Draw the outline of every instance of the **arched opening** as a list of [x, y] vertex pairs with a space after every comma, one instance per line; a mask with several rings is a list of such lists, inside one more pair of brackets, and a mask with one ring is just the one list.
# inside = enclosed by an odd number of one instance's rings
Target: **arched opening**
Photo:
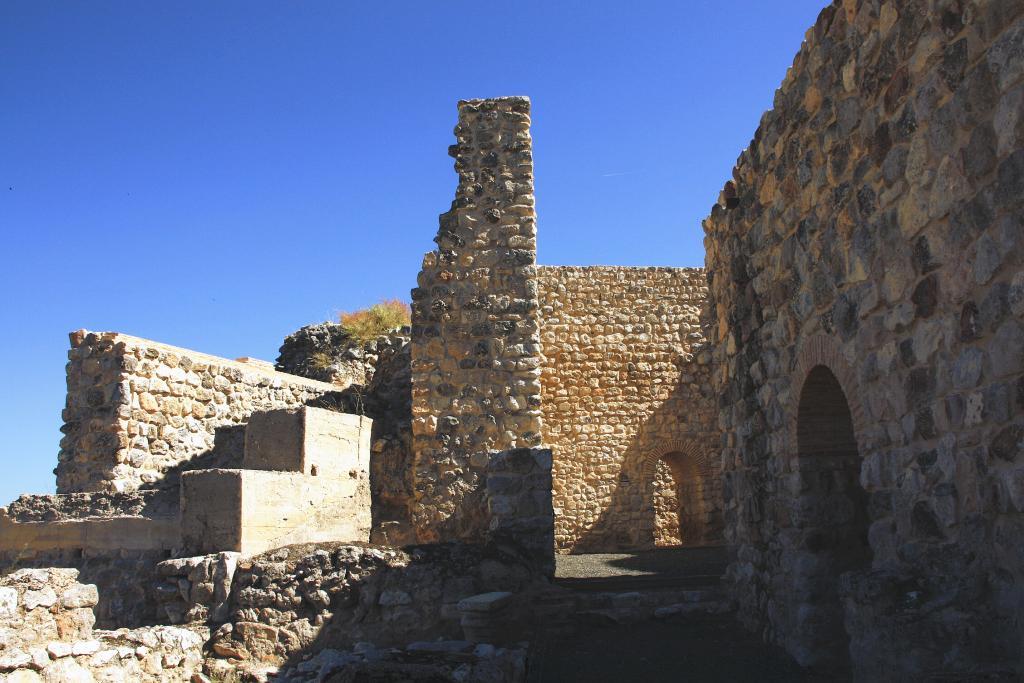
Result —
[[720, 497], [715, 478], [706, 476], [699, 463], [692, 455], [678, 451], [672, 451], [662, 456], [656, 463], [653, 482], [654, 530], [654, 544], [659, 547], [674, 546], [697, 546], [717, 543], [721, 539], [720, 506], [716, 502]]
[[843, 612], [838, 593], [839, 576], [845, 572], [870, 566], [871, 554], [867, 533], [869, 524], [865, 492], [859, 483], [860, 461], [851, 413], [846, 395], [834, 374], [826, 366], [818, 365], [810, 371], [801, 390], [797, 416], [797, 441], [801, 484], [800, 511], [801, 548], [812, 556], [800, 578], [803, 585], [794, 587], [802, 594], [800, 610], [800, 631], [812, 641], [820, 664], [842, 664], [848, 660], [848, 638], [843, 625]]

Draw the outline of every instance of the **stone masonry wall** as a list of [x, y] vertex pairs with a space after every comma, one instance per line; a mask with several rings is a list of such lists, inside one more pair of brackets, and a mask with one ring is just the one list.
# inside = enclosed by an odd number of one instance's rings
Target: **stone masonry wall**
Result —
[[98, 601], [97, 586], [79, 583], [77, 569], [22, 569], [0, 578], [0, 676], [4, 680], [24, 682], [43, 681], [126, 681], [163, 682], [190, 681], [201, 666], [203, 644], [209, 636], [207, 630], [160, 626], [102, 631], [93, 629], [94, 620], [93, 609]]
[[379, 646], [395, 646], [416, 640], [461, 637], [459, 600], [490, 591], [522, 591], [537, 580], [529, 567], [498, 548], [475, 544], [452, 543], [394, 549], [337, 544], [290, 546], [239, 561], [232, 583], [229, 621], [216, 630], [211, 649], [219, 657], [280, 664], [284, 659], [326, 648], [349, 647], [361, 641], [370, 641]]
[[[659, 542], [697, 544], [716, 541], [720, 532], [719, 502], [714, 494], [700, 503], [705, 528], [693, 538], [680, 538], [676, 488], [668, 468], [656, 466], [663, 457], [679, 451], [694, 464], [687, 478], [706, 478], [709, 491], [716, 486], [718, 438], [709, 353], [700, 324], [707, 291], [703, 268], [538, 267], [543, 366], [542, 375], [543, 440], [554, 452], [553, 468], [556, 547], [561, 550], [598, 551], [653, 547], [657, 528]], [[667, 493], [676, 502], [658, 505]]]
[[[731, 573], [744, 620], [787, 648], [802, 664], [829, 664], [850, 655], [857, 679], [914, 680], [983, 674], [1009, 681], [1024, 672], [1024, 553], [1024, 251], [1024, 3], [995, 0], [892, 1], [848, 0], [826, 7], [805, 42], [705, 225], [718, 382], [728, 539], [739, 548]], [[804, 457], [802, 415], [843, 414], [857, 449], [853, 477], [820, 469], [822, 462], [844, 463], [832, 455]], [[830, 537], [859, 523], [857, 498], [866, 500], [862, 535], [870, 541], [868, 566], [844, 567]], [[832, 404], [800, 400], [831, 387]], [[849, 638], [848, 653], [824, 641]]]
[[491, 454], [486, 471], [484, 487], [484, 500], [488, 522], [484, 539], [489, 543], [502, 546], [507, 552], [514, 548], [516, 553], [535, 575], [554, 577], [554, 526], [552, 494], [552, 451], [546, 448], [519, 448]]
[[332, 385], [273, 371], [268, 364], [238, 362], [116, 333], [91, 333], [83, 330], [72, 334], [67, 371], [68, 389], [59, 461], [56, 471], [58, 492], [119, 491], [173, 485], [182, 467], [227, 467], [241, 458], [243, 426], [253, 411], [297, 407], [337, 388]]
[[420, 542], [480, 538], [487, 520], [476, 506], [462, 506], [465, 493], [478, 490], [488, 452], [539, 444], [541, 435], [539, 334], [536, 319], [536, 239], [529, 100], [520, 96], [496, 99], [460, 101], [455, 144], [449, 150], [460, 180], [450, 211], [440, 216], [436, 250], [426, 254], [412, 297], [412, 362], [414, 480], [413, 526]]

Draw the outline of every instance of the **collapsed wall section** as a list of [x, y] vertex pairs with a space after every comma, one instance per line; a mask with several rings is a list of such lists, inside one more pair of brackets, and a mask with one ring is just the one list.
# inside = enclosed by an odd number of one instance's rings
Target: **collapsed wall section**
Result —
[[245, 422], [254, 411], [299, 407], [337, 388], [332, 385], [274, 371], [269, 364], [233, 361], [117, 333], [81, 331], [72, 334], [67, 369], [67, 395], [57, 473], [57, 492], [120, 491], [174, 484], [181, 469], [194, 466], [215, 467], [231, 466], [241, 460]]
[[79, 572], [74, 569], [43, 568], [18, 570], [0, 577], [0, 633], [3, 637], [3, 647], [0, 652], [0, 676], [4, 681], [95, 681], [185, 682], [204, 678], [201, 673], [203, 645], [210, 635], [205, 628], [195, 626], [190, 629], [168, 626], [154, 626], [106, 631], [92, 628], [96, 620], [93, 611], [101, 601], [96, 586], [79, 582]]
[[541, 432], [539, 336], [537, 322], [536, 239], [529, 99], [521, 97], [460, 101], [455, 145], [449, 149], [460, 179], [451, 210], [441, 216], [436, 250], [426, 254], [412, 297], [412, 360], [414, 496], [411, 507], [414, 531], [421, 542], [481, 538], [487, 524], [481, 486], [490, 451], [539, 445]]
[[700, 319], [708, 290], [703, 268], [657, 268], [544, 266], [538, 268], [542, 353], [543, 441], [553, 452], [553, 469], [556, 547], [562, 551], [603, 552], [683, 543], [697, 545], [718, 542], [721, 533], [717, 417], [711, 385], [710, 351], [706, 347]]
[[[716, 354], [728, 538], [739, 550], [731, 572], [743, 618], [808, 665], [852, 661], [858, 678], [918, 680], [926, 673], [1019, 676], [1024, 602], [1024, 438], [1024, 115], [1024, 7], [1018, 2], [979, 0], [972, 2], [836, 2], [822, 12], [715, 207], [704, 225]], [[853, 565], [840, 553], [869, 540], [868, 555]], [[813, 434], [815, 423], [830, 430]]]

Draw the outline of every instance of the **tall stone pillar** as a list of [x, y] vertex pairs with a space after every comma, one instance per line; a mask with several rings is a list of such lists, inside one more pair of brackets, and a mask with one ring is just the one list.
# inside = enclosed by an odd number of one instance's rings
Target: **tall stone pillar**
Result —
[[448, 148], [460, 180], [451, 209], [440, 216], [436, 250], [426, 253], [413, 295], [412, 368], [414, 459], [413, 523], [419, 542], [481, 539], [488, 521], [481, 490], [490, 452], [536, 445], [540, 443], [540, 360], [536, 260], [536, 221], [534, 201], [529, 99], [524, 96], [458, 102], [457, 145]]

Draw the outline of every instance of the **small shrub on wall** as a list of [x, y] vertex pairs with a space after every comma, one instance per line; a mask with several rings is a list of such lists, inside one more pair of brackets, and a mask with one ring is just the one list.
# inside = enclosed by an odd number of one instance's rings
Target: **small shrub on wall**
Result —
[[368, 341], [389, 333], [396, 329], [411, 325], [411, 310], [408, 304], [397, 299], [391, 299], [382, 301], [367, 308], [351, 312], [344, 312], [340, 314], [340, 323], [352, 338], [362, 341]]

